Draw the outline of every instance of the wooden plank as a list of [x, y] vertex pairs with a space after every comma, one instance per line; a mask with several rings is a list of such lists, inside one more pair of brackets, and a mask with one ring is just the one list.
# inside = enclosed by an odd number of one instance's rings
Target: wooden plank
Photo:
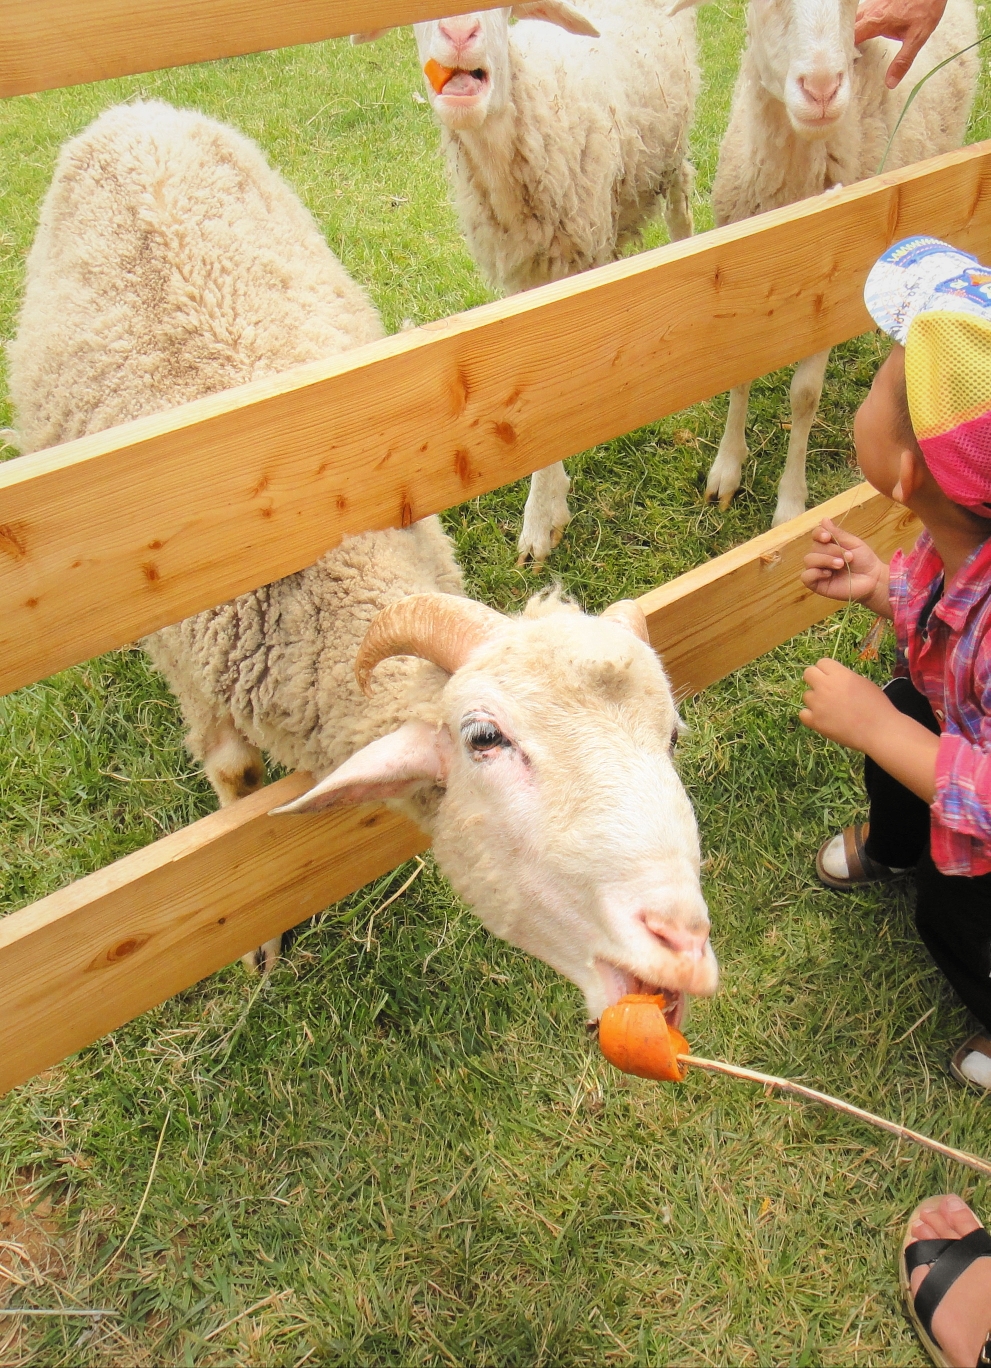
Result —
[[836, 610], [829, 601], [805, 590], [798, 578], [814, 527], [825, 516], [868, 542], [887, 560], [897, 548], [910, 548], [922, 528], [915, 516], [862, 484], [640, 597], [639, 602], [648, 620], [652, 646], [660, 653], [679, 697], [694, 693], [779, 645]]
[[[292, 4], [275, 0], [3, 0], [3, 37], [0, 46], [0, 98], [215, 59], [314, 42], [355, 32], [439, 17], [451, 12], [451, 0], [292, 0]], [[493, 8], [493, 0], [473, 0], [474, 9]]]
[[389, 338], [354, 352], [0, 466], [0, 692], [8, 691], [301, 567], [349, 533], [406, 523], [466, 499], [864, 330], [870, 323], [861, 298], [867, 270], [886, 245], [912, 231], [934, 232], [978, 253], [991, 254], [991, 143], [984, 143], [868, 182]]
[[297, 924], [426, 847], [424, 833], [385, 808], [368, 806], [320, 818], [267, 816], [269, 809], [302, 793], [312, 780], [297, 773], [144, 848], [0, 921], [0, 964], [10, 977], [0, 984], [0, 1018], [3, 1022], [3, 1047], [0, 1051], [0, 1092], [5, 1091], [194, 983], [275, 934]]
[[[268, 817], [269, 809], [305, 790], [308, 776], [293, 775], [0, 921], [0, 1019], [4, 1024], [0, 1092], [10, 1088], [193, 983], [274, 934], [296, 924], [426, 846], [424, 835], [383, 807], [315, 817]], [[805, 592], [795, 578], [813, 526], [825, 512], [870, 541], [883, 555], [912, 539], [918, 529], [911, 516], [862, 486], [642, 597], [653, 643], [663, 656], [676, 691], [684, 694], [724, 675], [762, 651], [767, 651], [831, 610], [827, 601]]]

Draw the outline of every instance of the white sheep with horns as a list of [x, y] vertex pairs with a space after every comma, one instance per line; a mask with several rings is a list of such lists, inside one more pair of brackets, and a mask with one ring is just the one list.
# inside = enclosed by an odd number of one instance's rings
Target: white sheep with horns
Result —
[[[898, 87], [889, 91], [884, 78], [897, 44], [882, 37], [854, 46], [855, 0], [749, 0], [747, 37], [713, 187], [714, 217], [719, 227], [876, 175], [895, 126], [915, 83], [946, 58], [972, 44], [977, 36], [974, 0], [948, 0], [943, 19]], [[905, 114], [884, 165], [892, 171], [962, 144], [980, 66], [976, 50], [963, 54], [927, 81]], [[809, 434], [819, 405], [829, 349], [800, 360], [791, 383], [791, 425], [786, 462], [773, 519], [774, 526], [802, 513], [807, 502], [806, 463]], [[731, 389], [726, 426], [708, 478], [706, 498], [727, 508], [739, 486], [747, 453], [746, 426], [750, 384]], [[773, 294], [774, 274], [772, 263], [761, 288]], [[706, 0], [680, 0], [679, 9]]]
[[[457, 211], [470, 251], [490, 287], [507, 295], [617, 260], [661, 204], [672, 241], [692, 234], [691, 196], [694, 173], [687, 159], [688, 138], [699, 80], [693, 14], [669, 16], [663, 0], [583, 0], [581, 13], [563, 0], [536, 0], [506, 8], [466, 14], [414, 25], [421, 65], [435, 75], [426, 79], [427, 95], [438, 121]], [[520, 560], [545, 561], [570, 520], [569, 479], [561, 462], [534, 473], [519, 540]], [[355, 41], [369, 41], [387, 30], [355, 35]]]
[[[582, 988], [592, 1018], [624, 993], [647, 985], [672, 991], [671, 1019], [680, 1020], [687, 994], [712, 994], [718, 978], [700, 880], [697, 824], [671, 757], [679, 722], [668, 679], [648, 643], [644, 614], [631, 602], [592, 618], [553, 597], [533, 599], [520, 617], [508, 617], [465, 597], [452, 546], [435, 517], [410, 526], [349, 537], [310, 567], [162, 630], [143, 643], [181, 702], [190, 744], [224, 805], [262, 785], [264, 751], [285, 766], [313, 771], [319, 782], [286, 811], [306, 812], [384, 798], [431, 834], [439, 865], [490, 931], [542, 959]], [[31, 451], [352, 347], [381, 334], [377, 313], [328, 248], [310, 215], [253, 143], [211, 119], [154, 102], [112, 108], [63, 149], [28, 262], [26, 292], [11, 356], [11, 382], [23, 450]], [[248, 958], [265, 968], [279, 950], [275, 940]]]

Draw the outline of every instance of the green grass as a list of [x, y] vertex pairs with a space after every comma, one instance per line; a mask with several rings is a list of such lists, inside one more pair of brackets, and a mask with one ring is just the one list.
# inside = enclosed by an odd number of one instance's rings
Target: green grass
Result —
[[[677, 1090], [617, 1076], [585, 1038], [577, 990], [483, 932], [428, 863], [403, 896], [382, 906], [416, 867], [408, 866], [315, 919], [261, 990], [233, 966], [0, 1101], [0, 1193], [21, 1190], [46, 1203], [63, 1263], [50, 1284], [16, 1292], [20, 1304], [113, 1307], [112, 1322], [0, 1320], [0, 1363], [125, 1364], [923, 1364], [924, 1356], [898, 1309], [893, 1259], [902, 1224], [915, 1203], [933, 1190], [973, 1191], [967, 1174], [832, 1114], [698, 1075]], [[811, 856], [824, 835], [863, 809], [856, 762], [796, 723], [801, 668], [824, 652], [853, 663], [866, 616], [857, 611], [791, 642], [688, 704], [682, 769], [699, 814], [723, 994], [696, 1007], [688, 1030], [696, 1050], [798, 1077], [972, 1150], [991, 1152], [988, 1111], [945, 1079], [943, 1063], [967, 1021], [917, 943], [906, 890], [838, 897], [815, 886]], [[0, 336], [11, 335], [26, 250], [59, 145], [105, 107], [138, 92], [200, 107], [254, 135], [298, 188], [353, 274], [370, 287], [391, 328], [469, 307], [487, 298], [455, 228], [407, 33], [359, 50], [335, 43], [10, 101], [0, 107]], [[117, 652], [0, 700], [0, 859], [4, 910], [11, 910], [212, 809], [211, 791], [183, 752], [177, 708], [136, 652]], [[476, 593], [510, 609], [553, 575], [592, 609], [660, 582], [766, 528], [786, 447], [784, 374], [754, 385], [746, 485], [726, 515], [701, 506], [701, 492], [726, 408], [719, 397], [573, 461], [575, 520], [548, 573], [517, 570], [513, 551], [526, 487], [501, 490], [447, 516]], [[873, 336], [836, 350], [809, 460], [811, 495], [818, 502], [852, 483], [850, 420], [881, 354]], [[741, 39], [741, 5], [700, 12], [706, 85], [695, 140], [701, 228]], [[991, 118], [985, 81], [971, 135], [985, 136]], [[163, 1126], [161, 1157], [140, 1207]]]

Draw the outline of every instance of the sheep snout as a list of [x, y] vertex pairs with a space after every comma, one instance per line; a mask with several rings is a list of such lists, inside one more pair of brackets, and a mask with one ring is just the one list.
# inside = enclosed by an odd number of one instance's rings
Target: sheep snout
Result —
[[798, 131], [812, 131], [829, 129], [841, 118], [849, 103], [849, 84], [843, 71], [834, 71], [826, 67], [817, 67], [807, 71], [789, 75], [786, 93], [786, 103], [793, 124]]
[[[477, 43], [481, 36], [481, 22], [475, 15], [466, 15], [450, 18], [440, 21], [437, 27], [437, 33], [450, 47], [452, 55], [459, 58], [473, 45]], [[454, 65], [463, 65], [459, 62]]]
[[674, 921], [667, 913], [649, 909], [641, 915], [647, 930], [659, 941], [662, 948], [689, 961], [701, 961], [708, 943], [710, 929], [708, 918], [703, 921], [696, 916], [687, 922]]

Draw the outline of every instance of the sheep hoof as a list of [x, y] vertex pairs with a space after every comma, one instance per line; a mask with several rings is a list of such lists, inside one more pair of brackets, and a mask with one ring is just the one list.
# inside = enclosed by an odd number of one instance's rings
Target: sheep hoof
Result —
[[709, 473], [704, 498], [706, 503], [718, 503], [721, 511], [726, 511], [730, 505], [740, 486], [743, 461], [719, 453]]
[[772, 521], [772, 527], [777, 527], [804, 513], [806, 508], [806, 500], [779, 500]]
[[538, 566], [545, 562], [552, 548], [552, 541], [550, 535], [544, 534], [531, 538], [524, 533], [520, 536], [519, 547], [519, 553], [516, 563], [517, 567], [522, 567], [530, 563]]
[[281, 946], [281, 936], [269, 940], [256, 949], [242, 956], [242, 962], [251, 973], [260, 973], [265, 976], [271, 973], [279, 957]]

